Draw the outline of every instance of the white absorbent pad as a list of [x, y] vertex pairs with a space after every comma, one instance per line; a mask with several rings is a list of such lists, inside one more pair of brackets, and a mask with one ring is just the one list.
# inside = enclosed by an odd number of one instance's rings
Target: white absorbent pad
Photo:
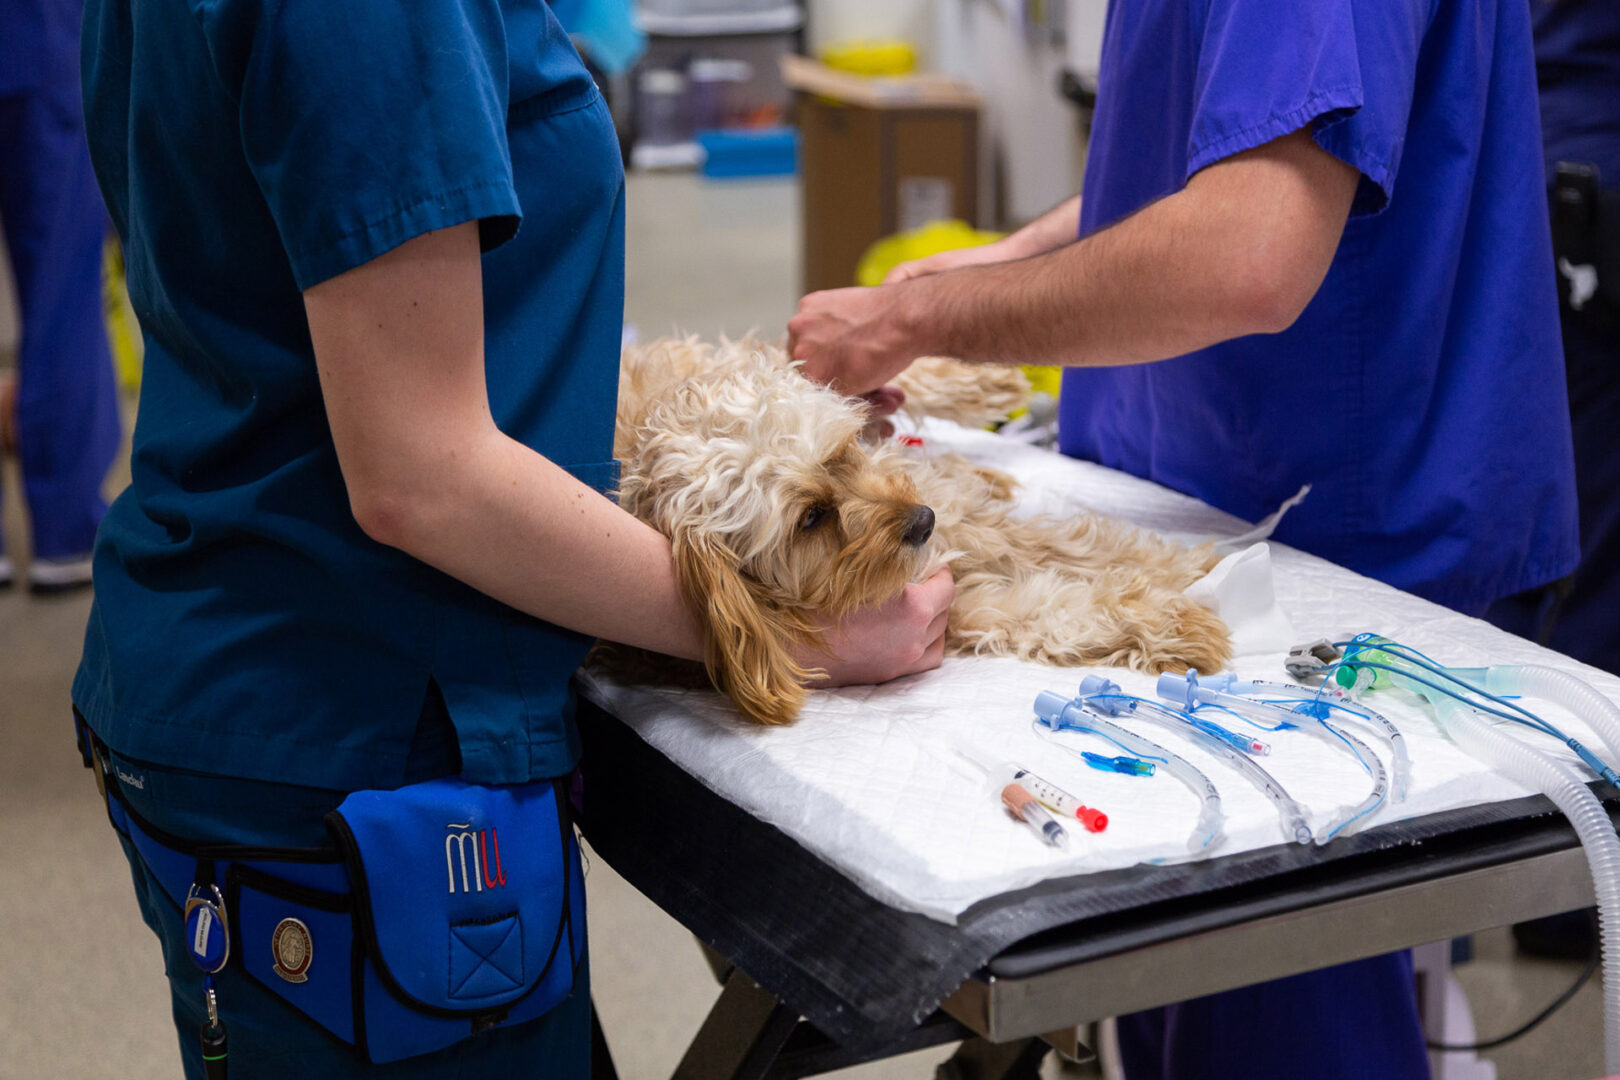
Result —
[[[1144, 778], [1094, 770], [1078, 756], [1081, 748], [1111, 756], [1121, 752], [1095, 736], [1033, 730], [1032, 702], [1043, 689], [1073, 697], [1083, 674], [1105, 674], [1128, 692], [1153, 699], [1155, 678], [1115, 669], [1064, 669], [1006, 659], [949, 657], [938, 670], [881, 685], [814, 692], [798, 723], [782, 729], [751, 726], [717, 693], [618, 684], [595, 673], [581, 676], [586, 694], [707, 787], [779, 829], [883, 902], [948, 922], [977, 901], [1046, 879], [1182, 858], [1200, 806], [1182, 782], [1162, 773]], [[1572, 671], [1613, 700], [1620, 700], [1620, 680], [1494, 628], [1286, 546], [1261, 543], [1239, 549], [1188, 592], [1217, 610], [1232, 629], [1238, 653], [1231, 669], [1243, 677], [1287, 682], [1281, 660], [1291, 644], [1373, 631], [1415, 648], [1449, 666], [1538, 663]], [[930, 423], [921, 429], [926, 449], [954, 451], [1017, 476], [1029, 512], [1110, 514], [1189, 542], [1245, 537], [1251, 526], [1196, 500], [1121, 473], [953, 425]], [[1440, 731], [1426, 707], [1400, 691], [1384, 690], [1367, 700], [1401, 729], [1411, 756], [1411, 787], [1403, 802], [1388, 801], [1366, 820], [1367, 827], [1455, 808], [1521, 797], [1530, 793], [1462, 753]], [[1224, 716], [1227, 727], [1259, 735], [1274, 748], [1260, 763], [1308, 810], [1312, 829], [1322, 832], [1341, 808], [1365, 799], [1372, 782], [1350, 754], [1300, 732], [1264, 733]], [[1049, 848], [1002, 810], [994, 793], [960, 760], [963, 754], [984, 764], [1018, 763], [1070, 792], [1111, 819], [1104, 833], [1092, 834], [1071, 823], [1067, 850]], [[1215, 781], [1226, 814], [1224, 839], [1208, 858], [1283, 843], [1275, 804], [1227, 764], [1179, 734], [1126, 718], [1118, 723], [1183, 755]], [[1588, 727], [1556, 706], [1538, 701], [1526, 705], [1606, 757]], [[1539, 749], [1572, 762], [1575, 756], [1552, 738], [1516, 726], [1512, 731]], [[1389, 744], [1359, 723], [1344, 724], [1391, 767]]]

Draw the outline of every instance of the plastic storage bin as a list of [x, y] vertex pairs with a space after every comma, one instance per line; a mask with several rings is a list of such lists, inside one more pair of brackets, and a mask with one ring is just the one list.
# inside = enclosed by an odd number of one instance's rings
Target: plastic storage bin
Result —
[[667, 146], [690, 141], [693, 133], [687, 77], [678, 71], [664, 68], [653, 68], [640, 72], [637, 82], [636, 113], [638, 142], [651, 146]]
[[688, 69], [688, 85], [691, 104], [692, 127], [697, 131], [720, 129], [741, 122], [747, 113], [741, 92], [753, 79], [753, 66], [748, 61], [733, 59], [699, 58], [693, 60]]
[[775, 12], [783, 8], [797, 5], [785, 4], [783, 0], [638, 0], [636, 7], [638, 17], [644, 22], [651, 20], [656, 24], [671, 20], [736, 18], [746, 21], [751, 17]]
[[773, 127], [748, 130], [698, 132], [697, 139], [705, 154], [701, 171], [703, 176], [715, 179], [731, 179], [791, 175], [797, 171], [797, 132], [791, 127]]

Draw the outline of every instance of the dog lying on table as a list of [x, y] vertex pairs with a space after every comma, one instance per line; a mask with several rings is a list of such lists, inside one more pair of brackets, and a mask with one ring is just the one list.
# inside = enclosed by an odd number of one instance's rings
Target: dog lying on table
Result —
[[[711, 343], [668, 339], [626, 349], [622, 358], [615, 454], [622, 464], [619, 504], [672, 539], [680, 587], [705, 628], [707, 677], [753, 722], [791, 723], [809, 696], [793, 646], [821, 643], [816, 615], [839, 616], [891, 598], [949, 561], [955, 582], [945, 653], [1009, 656], [1061, 666], [1122, 666], [1145, 672], [1221, 669], [1231, 652], [1227, 629], [1211, 611], [1181, 594], [1217, 561], [1208, 546], [1191, 550], [1118, 522], [1090, 515], [1031, 517], [1015, 515], [1014, 478], [954, 454], [936, 454], [892, 440], [862, 441], [870, 417], [864, 403], [807, 380], [779, 348], [752, 341]], [[896, 380], [907, 393], [906, 411], [975, 425], [1003, 418], [1029, 396], [1020, 372], [926, 357]]]

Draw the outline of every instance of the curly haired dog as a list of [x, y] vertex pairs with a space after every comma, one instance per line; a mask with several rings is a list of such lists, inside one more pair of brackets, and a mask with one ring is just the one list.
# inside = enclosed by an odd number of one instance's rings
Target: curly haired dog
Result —
[[[1190, 550], [1123, 524], [1088, 515], [1063, 518], [1017, 516], [1012, 477], [953, 454], [929, 454], [891, 440], [872, 446], [861, 439], [869, 417], [863, 403], [807, 380], [778, 348], [747, 340], [739, 343], [667, 339], [623, 352], [615, 453], [622, 463], [620, 504], [671, 538], [685, 599], [705, 626], [707, 676], [750, 720], [767, 725], [792, 722], [807, 698], [807, 671], [793, 660], [793, 645], [820, 642], [817, 614], [838, 616], [888, 599], [950, 560], [956, 587], [946, 638], [946, 653], [1010, 656], [1057, 665], [1110, 665], [1151, 672], [1188, 667], [1218, 671], [1230, 656], [1228, 631], [1212, 612], [1181, 594], [1217, 561], [1208, 547]], [[914, 364], [901, 380], [909, 410], [974, 424], [1004, 416], [1027, 396], [1027, 383], [1012, 369], [978, 368], [929, 357]]]

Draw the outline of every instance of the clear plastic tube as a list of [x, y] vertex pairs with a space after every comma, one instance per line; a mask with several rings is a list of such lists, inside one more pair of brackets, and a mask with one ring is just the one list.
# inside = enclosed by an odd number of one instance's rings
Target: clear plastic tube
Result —
[[[1388, 777], [1380, 759], [1372, 749], [1348, 732], [1317, 718], [1323, 731], [1353, 748], [1356, 755], [1363, 763], [1373, 781], [1371, 789], [1366, 797], [1358, 803], [1343, 806], [1324, 832], [1315, 839], [1318, 844], [1324, 844], [1342, 832], [1351, 831], [1348, 827], [1357, 822], [1358, 830], [1370, 821], [1372, 814], [1383, 804], [1388, 792]], [[1308, 727], [1301, 730], [1312, 731], [1316, 730]]]
[[[1364, 690], [1392, 684], [1396, 675], [1405, 681], [1399, 685], [1415, 684], [1457, 700], [1477, 710], [1537, 729], [1566, 743], [1589, 768], [1620, 789], [1620, 774], [1587, 747], [1530, 711], [1483, 688], [1490, 669], [1474, 668], [1445, 668], [1409, 647], [1372, 634], [1362, 634], [1346, 644], [1345, 657], [1329, 669], [1335, 681], [1357, 696]], [[1605, 725], [1609, 718], [1607, 705], [1594, 695], [1581, 695], [1589, 708], [1595, 705], [1599, 714], [1596, 725]], [[1553, 693], [1580, 693], [1565, 682], [1551, 687]], [[1466, 692], [1488, 700], [1490, 704], [1462, 696]], [[1430, 692], [1424, 696], [1434, 700], [1436, 695]], [[1447, 683], [1462, 687], [1454, 691]]]
[[1537, 697], [1560, 704], [1585, 721], [1596, 731], [1609, 753], [1611, 760], [1620, 761], [1620, 708], [1580, 678], [1561, 670], [1541, 665], [1522, 665], [1518, 666], [1494, 666], [1486, 669], [1483, 688], [1491, 694]]
[[1590, 867], [1596, 893], [1602, 951], [1603, 996], [1606, 1074], [1620, 1074], [1620, 944], [1609, 930], [1620, 913], [1620, 839], [1606, 811], [1574, 769], [1535, 750], [1485, 721], [1479, 714], [1449, 696], [1392, 672], [1394, 684], [1424, 697], [1434, 707], [1444, 729], [1464, 751], [1511, 779], [1545, 793], [1570, 821], [1580, 839]]
[[1172, 702], [1186, 701], [1190, 709], [1199, 705], [1213, 705], [1243, 715], [1294, 727], [1352, 755], [1373, 781], [1368, 795], [1357, 803], [1340, 807], [1331, 822], [1316, 838], [1317, 844], [1324, 844], [1354, 823], [1365, 825], [1387, 796], [1389, 783], [1387, 773], [1379, 756], [1360, 740], [1317, 716], [1231, 694], [1201, 682], [1194, 670], [1185, 675], [1167, 674], [1160, 676], [1156, 689], [1160, 697]]
[[[1343, 690], [1329, 684], [1320, 688], [1261, 680], [1237, 681], [1235, 676], [1220, 676], [1231, 681], [1225, 685], [1216, 684], [1217, 688], [1236, 694], [1294, 698], [1322, 706], [1324, 710], [1333, 709], [1378, 729], [1390, 746], [1392, 755], [1390, 783], [1395, 801], [1402, 801], [1406, 798], [1410, 781], [1410, 759], [1405, 738], [1397, 727], [1383, 715], [1370, 708], [1362, 701], [1353, 703]], [[1297, 707], [1288, 711], [1301, 715], [1316, 715], [1317, 720], [1325, 718], [1319, 714], [1300, 714]]]
[[1116, 684], [1096, 676], [1087, 676], [1081, 681], [1079, 701], [1115, 716], [1126, 712], [1138, 721], [1156, 724], [1192, 738], [1207, 750], [1226, 761], [1271, 799], [1278, 808], [1279, 818], [1284, 835], [1295, 842], [1306, 844], [1314, 840], [1304, 810], [1274, 777], [1245, 753], [1189, 723], [1180, 713], [1152, 701], [1124, 696]]
[[[1216, 846], [1223, 837], [1224, 814], [1219, 791], [1206, 775], [1184, 758], [1148, 739], [1115, 724], [1091, 711], [1083, 709], [1079, 703], [1049, 692], [1041, 692], [1035, 701], [1036, 723], [1050, 730], [1075, 730], [1092, 732], [1112, 740], [1129, 752], [1157, 760], [1165, 771], [1179, 780], [1200, 800], [1200, 812], [1187, 841], [1188, 852], [1201, 855]], [[1073, 754], [1072, 748], [1062, 747]]]
[[1488, 723], [1470, 709], [1448, 699], [1449, 705], [1439, 707], [1443, 724], [1462, 749], [1504, 775], [1546, 794], [1567, 817], [1580, 839], [1590, 866], [1596, 894], [1602, 951], [1602, 969], [1606, 1075], [1620, 1073], [1620, 944], [1610, 930], [1620, 913], [1620, 838], [1602, 805], [1575, 769], [1536, 751]]

